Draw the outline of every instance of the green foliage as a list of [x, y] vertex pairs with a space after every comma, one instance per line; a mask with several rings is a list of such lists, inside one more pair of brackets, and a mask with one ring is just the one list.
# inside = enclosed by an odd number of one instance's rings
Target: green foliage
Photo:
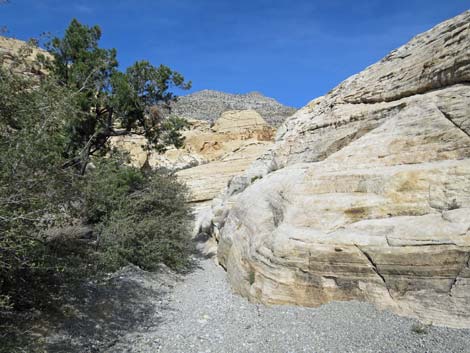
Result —
[[[175, 269], [187, 264], [190, 251], [189, 228], [191, 214], [186, 203], [185, 190], [171, 175], [139, 170], [128, 165], [126, 158], [109, 149], [110, 137], [135, 133], [147, 137], [148, 149], [164, 150], [166, 145], [182, 146], [183, 140], [180, 132], [188, 123], [183, 119], [163, 117], [155, 106], [174, 98], [169, 88], [189, 88], [183, 77], [165, 66], [154, 67], [146, 61], [137, 62], [124, 73], [117, 70], [116, 51], [99, 48], [101, 32], [98, 26], [88, 27], [73, 20], [63, 38], [54, 38], [49, 44], [52, 60], [43, 55], [35, 63], [30, 60], [31, 49], [27, 46], [17, 58], [6, 63], [0, 55], [0, 183], [0, 315], [2, 310], [49, 307], [74, 283], [103, 270], [115, 269], [121, 265], [132, 263], [146, 269], [154, 269], [160, 261]], [[36, 72], [27, 65], [45, 65], [49, 76], [25, 77], [17, 72]]]
[[457, 201], [455, 198], [450, 202], [448, 203], [447, 208], [449, 210], [453, 210], [461, 208], [461, 206]]
[[114, 270], [125, 264], [132, 263], [144, 269], [151, 270], [155, 269], [159, 263], [163, 263], [175, 269], [180, 269], [188, 264], [188, 256], [192, 250], [189, 234], [192, 216], [187, 201], [187, 193], [185, 187], [176, 180], [175, 176], [160, 171], [156, 172], [145, 172], [130, 166], [123, 165], [119, 154], [117, 157], [100, 161], [90, 173], [84, 191], [84, 216], [89, 222], [94, 224], [99, 240], [98, 244], [99, 250], [103, 255], [101, 265], [108, 270]]
[[423, 335], [424, 334], [428, 334], [429, 331], [432, 326], [432, 322], [428, 324], [420, 323], [422, 322], [416, 322], [418, 323], [414, 323], [411, 328], [411, 331], [417, 334]]
[[96, 166], [87, 176], [87, 181], [84, 187], [84, 218], [88, 223], [97, 224], [106, 220], [113, 211], [122, 207], [122, 204], [127, 202], [126, 197], [135, 191], [142, 189], [146, 181], [145, 177], [141, 171], [135, 168], [125, 165], [122, 156], [117, 155], [110, 159], [104, 159], [96, 161]]
[[[73, 214], [73, 208], [70, 203], [78, 193], [76, 177], [71, 171], [61, 168], [63, 161], [62, 153], [65, 145], [64, 134], [68, 114], [73, 107], [70, 95], [53, 82], [46, 81], [36, 88], [33, 83], [4, 69], [0, 69], [0, 163], [2, 167], [0, 171], [0, 291], [2, 308], [12, 304], [18, 306], [32, 304], [34, 294], [30, 290], [37, 283], [43, 282], [43, 277], [51, 278], [60, 271], [61, 259], [48, 251], [47, 238], [47, 229], [67, 224]], [[11, 298], [10, 304], [5, 300]]]
[[249, 275], [249, 284], [252, 285], [254, 284], [255, 280], [256, 279], [254, 270], [250, 270]]
[[[110, 184], [121, 183], [123, 174], [128, 182], [115, 192], [112, 198], [115, 203], [114, 207], [108, 208], [108, 212], [102, 213], [99, 225], [99, 249], [104, 254], [103, 263], [107, 269], [115, 269], [129, 262], [147, 270], [155, 270], [160, 262], [174, 269], [181, 269], [188, 264], [188, 255], [193, 251], [189, 235], [192, 217], [190, 209], [187, 203], [185, 187], [179, 183], [173, 175], [156, 172], [151, 173], [144, 176], [134, 169], [128, 167], [128, 172], [111, 174], [108, 180]], [[94, 205], [102, 199], [100, 194], [102, 189], [98, 188], [91, 191], [89, 202]]]
[[75, 18], [70, 24], [63, 38], [53, 38], [47, 46], [54, 59], [47, 62], [58, 82], [74, 91], [81, 111], [69, 128], [69, 143], [66, 151], [71, 165], [78, 166], [83, 174], [91, 156], [108, 151], [111, 136], [120, 136], [132, 133], [144, 135], [148, 142], [148, 148], [163, 151], [167, 144], [182, 145], [182, 137], [179, 131], [187, 125], [181, 121], [166, 120], [159, 111], [158, 107], [174, 99], [171, 88], [190, 89], [191, 82], [186, 82], [181, 74], [163, 65], [157, 67], [146, 61], [137, 61], [124, 72], [117, 71], [116, 49], [103, 49], [98, 46], [102, 30], [97, 26], [90, 27], [80, 24]]

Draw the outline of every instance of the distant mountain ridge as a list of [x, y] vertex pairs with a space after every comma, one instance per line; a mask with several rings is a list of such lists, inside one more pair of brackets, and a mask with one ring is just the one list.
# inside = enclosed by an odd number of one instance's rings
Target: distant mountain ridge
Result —
[[244, 94], [233, 94], [210, 90], [204, 90], [184, 96], [178, 97], [178, 100], [172, 104], [172, 114], [188, 118], [201, 120], [214, 121], [222, 115], [225, 111], [234, 110], [246, 110], [251, 109], [257, 111], [270, 125], [277, 126], [281, 124], [285, 119], [295, 113], [297, 109], [283, 105], [274, 99], [265, 96], [258, 92], [252, 92]]

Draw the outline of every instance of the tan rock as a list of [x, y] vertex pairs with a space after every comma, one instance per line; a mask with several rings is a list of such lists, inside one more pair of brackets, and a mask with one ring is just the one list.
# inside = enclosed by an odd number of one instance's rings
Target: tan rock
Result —
[[[222, 114], [220, 118], [216, 120], [213, 126], [208, 122], [197, 120], [190, 120], [191, 128], [184, 132], [185, 140], [185, 146], [181, 149], [170, 149], [162, 155], [151, 153], [148, 157], [149, 164], [153, 167], [164, 167], [178, 171], [177, 175], [189, 186], [192, 202], [198, 202], [210, 201], [224, 189], [231, 178], [245, 171], [255, 159], [265, 152], [268, 147], [272, 145], [275, 130], [267, 124], [261, 116], [254, 110], [247, 110], [243, 111], [228, 111]], [[143, 166], [147, 159], [147, 152], [143, 149], [145, 138], [137, 135], [114, 137], [111, 144], [129, 152], [133, 164], [139, 167]]]
[[[214, 132], [229, 134], [234, 134], [250, 138], [254, 134], [259, 134], [266, 130], [271, 130], [265, 120], [255, 110], [247, 110], [243, 111], [225, 111], [215, 122], [213, 128]], [[268, 138], [271, 139], [272, 135]]]
[[241, 176], [234, 178], [222, 197], [213, 207], [210, 230], [217, 241], [219, 262], [227, 269], [228, 277], [234, 290], [254, 301], [271, 304], [294, 304], [314, 306], [334, 300], [365, 300], [407, 316], [412, 316], [441, 325], [470, 328], [470, 85], [470, 12], [466, 12], [417, 37], [376, 64], [345, 81], [327, 95], [313, 101], [294, 115], [279, 129], [276, 144]]
[[29, 76], [33, 78], [47, 74], [47, 70], [36, 61], [38, 54], [40, 54], [51, 59], [51, 55], [46, 51], [36, 46], [17, 39], [0, 36], [0, 63], [8, 67], [12, 68], [14, 72]]
[[194, 202], [210, 201], [224, 190], [231, 178], [244, 172], [256, 158], [263, 154], [272, 143], [264, 141], [252, 141], [249, 143], [245, 143], [240, 147], [217, 160], [191, 168], [181, 170], [176, 173], [189, 187], [192, 194], [191, 199]]

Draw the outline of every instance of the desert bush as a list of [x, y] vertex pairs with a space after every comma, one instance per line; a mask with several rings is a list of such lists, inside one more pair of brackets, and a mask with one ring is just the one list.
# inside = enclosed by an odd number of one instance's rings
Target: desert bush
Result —
[[411, 326], [411, 331], [417, 334], [428, 334], [431, 327], [432, 327], [432, 323], [426, 324], [419, 322], [415, 323]]
[[50, 81], [45, 81], [40, 85], [2, 68], [0, 72], [0, 253], [0, 305], [4, 308], [33, 306], [42, 300], [43, 289], [50, 287], [50, 281], [63, 271], [63, 260], [51, 251], [47, 242], [47, 230], [52, 227], [59, 227], [70, 222], [73, 213], [71, 204], [78, 194], [78, 185], [76, 176], [69, 170], [61, 168], [63, 161], [62, 155], [65, 144], [64, 132], [67, 120], [74, 108], [73, 98], [67, 91]]
[[[17, 64], [30, 65], [19, 57], [10, 59], [8, 65], [0, 58], [0, 313], [8, 310], [51, 307], [71, 286], [104, 270], [115, 269], [130, 262], [146, 269], [154, 269], [160, 261], [176, 269], [186, 265], [190, 247], [189, 232], [190, 212], [186, 204], [184, 188], [169, 174], [142, 171], [129, 165], [125, 157], [110, 151], [109, 140], [111, 136], [135, 133], [143, 134], [148, 140], [147, 148], [162, 151], [167, 143], [180, 145], [183, 137], [178, 133], [185, 125], [182, 119], [166, 119], [150, 112], [150, 105], [173, 99], [169, 86], [188, 88], [182, 76], [164, 66], [156, 67], [146, 62], [138, 62], [124, 74], [116, 70], [115, 51], [98, 48], [99, 27], [86, 27], [73, 20], [63, 39], [54, 38], [51, 48], [55, 60], [37, 59], [51, 72], [49, 76], [30, 77], [14, 69]], [[96, 93], [96, 87], [106, 87], [107, 87]], [[129, 110], [134, 105], [139, 105], [137, 110]]]
[[[131, 263], [147, 270], [154, 270], [160, 262], [174, 269], [181, 269], [186, 266], [192, 249], [190, 237], [190, 229], [192, 217], [190, 209], [187, 203], [186, 188], [176, 180], [175, 176], [161, 171], [157, 172], [144, 172], [129, 166], [120, 166], [118, 171], [111, 173], [105, 173], [113, 168], [113, 162], [107, 162], [101, 164], [94, 173], [102, 177], [92, 177], [92, 186], [87, 188], [87, 213], [91, 216], [100, 215], [93, 218], [98, 239], [98, 249], [101, 255], [101, 264], [105, 270], [114, 270], [125, 264]], [[115, 186], [110, 189], [101, 187], [102, 184]]]
[[123, 203], [127, 202], [127, 197], [132, 193], [143, 188], [146, 182], [145, 175], [139, 170], [127, 164], [128, 161], [123, 154], [114, 153], [110, 158], [104, 158], [100, 160], [95, 160], [94, 166], [86, 176], [86, 181], [83, 188], [84, 206], [84, 212], [83, 216], [86, 221], [91, 224], [98, 224], [105, 221], [109, 218], [112, 211], [121, 208]]

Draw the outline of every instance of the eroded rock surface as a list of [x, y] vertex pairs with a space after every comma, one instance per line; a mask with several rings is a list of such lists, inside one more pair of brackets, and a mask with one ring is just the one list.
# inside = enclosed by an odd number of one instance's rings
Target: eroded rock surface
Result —
[[245, 111], [230, 111], [223, 113], [219, 119], [215, 121], [211, 131], [208, 135], [194, 134], [188, 138], [187, 143], [192, 144], [194, 153], [198, 153], [209, 162], [196, 167], [182, 170], [176, 174], [189, 186], [192, 193], [192, 201], [201, 202], [211, 200], [223, 190], [231, 178], [244, 172], [251, 164], [257, 158], [261, 155], [272, 145], [275, 131], [256, 111], [249, 110]]
[[213, 207], [212, 222], [201, 231], [210, 231], [218, 241], [218, 259], [227, 270], [230, 282], [235, 291], [257, 302], [273, 304], [295, 304], [314, 306], [334, 300], [364, 300], [435, 324], [470, 328], [470, 12], [466, 12], [418, 36], [377, 63], [345, 81], [325, 96], [313, 101], [290, 118], [278, 131], [276, 144], [241, 176], [233, 179], [223, 196]]

